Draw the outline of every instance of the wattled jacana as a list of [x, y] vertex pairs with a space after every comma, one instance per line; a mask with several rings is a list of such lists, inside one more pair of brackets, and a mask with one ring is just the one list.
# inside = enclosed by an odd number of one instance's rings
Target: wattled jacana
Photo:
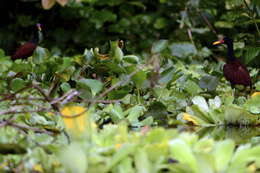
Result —
[[229, 81], [230, 81], [232, 89], [235, 85], [251, 86], [249, 87], [251, 88], [252, 86], [251, 79], [248, 71], [245, 65], [240, 62], [234, 55], [233, 44], [233, 40], [227, 37], [224, 37], [222, 40], [216, 41], [212, 44], [214, 45], [225, 44], [227, 45], [227, 62], [224, 66], [223, 70], [225, 78]]
[[25, 43], [19, 47], [11, 57], [12, 60], [21, 59], [25, 59], [31, 56], [36, 48], [38, 44], [41, 39], [40, 36], [41, 38], [41, 24], [38, 24], [36, 25], [37, 29], [37, 33], [35, 32], [33, 33], [33, 37], [30, 41]]

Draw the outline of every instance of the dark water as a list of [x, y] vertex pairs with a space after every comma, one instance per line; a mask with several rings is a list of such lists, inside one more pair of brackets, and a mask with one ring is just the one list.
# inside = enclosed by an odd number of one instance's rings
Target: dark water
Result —
[[196, 133], [200, 138], [210, 136], [208, 137], [212, 137], [216, 140], [231, 139], [235, 141], [237, 145], [238, 144], [251, 143], [256, 144], [260, 144], [260, 127], [251, 127], [243, 126], [239, 127], [235, 126], [225, 126], [205, 127], [183, 127], [185, 126], [178, 128], [182, 131], [186, 131], [194, 133]]

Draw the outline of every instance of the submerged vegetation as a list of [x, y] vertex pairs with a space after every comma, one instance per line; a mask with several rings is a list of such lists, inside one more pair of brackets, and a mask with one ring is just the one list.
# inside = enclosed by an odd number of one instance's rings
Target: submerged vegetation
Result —
[[[32, 8], [32, 14], [28, 14], [24, 11], [19, 11], [15, 23], [4, 22], [8, 27], [0, 29], [0, 36], [6, 42], [0, 42], [0, 114], [0, 170], [4, 172], [91, 172], [95, 173], [142, 172], [172, 172], [176, 173], [193, 172], [225, 172], [232, 173], [257, 172], [260, 168], [259, 126], [260, 102], [259, 61], [259, 39], [258, 19], [260, 15], [258, 1], [223, 0], [216, 2], [202, 1], [178, 1], [174, 2], [165, 0], [151, 2], [145, 1], [136, 1], [126, 2], [122, 0], [69, 1], [51, 0], [42, 0], [42, 4], [37, 1], [19, 1], [18, 5], [24, 5], [24, 9]], [[245, 63], [249, 70], [253, 85], [252, 89], [237, 85], [234, 93], [229, 82], [223, 77], [224, 53], [225, 49], [213, 47], [212, 43], [221, 34], [228, 35], [234, 39], [235, 55]], [[43, 40], [36, 48], [33, 55], [25, 59], [12, 60], [11, 57], [14, 47], [12, 43], [30, 39], [31, 30], [24, 31], [39, 22], [42, 23]], [[4, 6], [14, 8], [6, 13], [6, 18], [14, 20], [12, 15], [17, 8], [15, 4], [5, 2]], [[9, 33], [20, 28], [25, 34]], [[35, 11], [48, 10], [40, 14]], [[37, 13], [37, 17], [32, 16]]]

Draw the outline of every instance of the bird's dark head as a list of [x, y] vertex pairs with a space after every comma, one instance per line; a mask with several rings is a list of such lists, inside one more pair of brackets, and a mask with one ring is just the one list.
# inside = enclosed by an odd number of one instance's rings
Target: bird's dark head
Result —
[[213, 45], [217, 45], [221, 44], [232, 45], [233, 44], [233, 40], [232, 39], [228, 37], [224, 37], [224, 38], [218, 41], [213, 42]]

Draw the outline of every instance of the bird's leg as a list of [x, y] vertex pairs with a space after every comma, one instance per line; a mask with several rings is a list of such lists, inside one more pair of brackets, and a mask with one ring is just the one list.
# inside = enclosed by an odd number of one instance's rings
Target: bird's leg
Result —
[[232, 95], [234, 98], [235, 96], [235, 86], [232, 84], [231, 83]]

